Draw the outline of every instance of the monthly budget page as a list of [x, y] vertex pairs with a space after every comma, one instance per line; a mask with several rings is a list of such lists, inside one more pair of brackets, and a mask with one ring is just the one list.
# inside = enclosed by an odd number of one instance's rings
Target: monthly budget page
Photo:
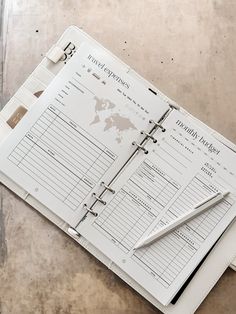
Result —
[[169, 105], [128, 74], [128, 67], [103, 49], [84, 42], [78, 49], [78, 51], [64, 67], [34, 105], [32, 109], [20, 122], [0, 148], [0, 170], [51, 210], [72, 226], [76, 224], [86, 212], [82, 205], [93, 201], [92, 194], [100, 185], [101, 181], [109, 182], [135, 149], [132, 145], [132, 141], [141, 137], [140, 130], [146, 129], [151, 118], [158, 119], [169, 109]]
[[[134, 279], [164, 305], [168, 304], [195, 268], [235, 216], [236, 180], [236, 158], [234, 153], [220, 143], [212, 136], [204, 131], [178, 111], [173, 111], [163, 124], [166, 129], [165, 133], [158, 130], [155, 134], [158, 143], [150, 142], [144, 147], [150, 152], [146, 155], [140, 152], [127, 167], [125, 171], [118, 177], [112, 186], [116, 193], [108, 198], [106, 207], [98, 204], [94, 207], [98, 214], [96, 218], [89, 216], [77, 227], [78, 232], [87, 239]], [[193, 209], [194, 205], [219, 191], [230, 191], [229, 195], [217, 205], [164, 237], [143, 248], [134, 250], [136, 244], [152, 232], [183, 214]]]

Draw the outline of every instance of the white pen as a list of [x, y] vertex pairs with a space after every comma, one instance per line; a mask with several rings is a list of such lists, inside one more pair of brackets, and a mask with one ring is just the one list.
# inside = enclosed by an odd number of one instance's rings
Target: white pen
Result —
[[179, 227], [190, 220], [194, 218], [208, 209], [212, 207], [218, 203], [222, 201], [222, 199], [228, 195], [229, 191], [221, 193], [221, 192], [214, 193], [216, 194], [210, 196], [201, 202], [199, 204], [195, 205], [193, 210], [188, 212], [183, 215], [172, 221], [168, 224], [155, 231], [145, 238], [140, 240], [135, 246], [134, 249], [137, 249], [145, 246], [161, 238], [169, 233], [178, 227]]

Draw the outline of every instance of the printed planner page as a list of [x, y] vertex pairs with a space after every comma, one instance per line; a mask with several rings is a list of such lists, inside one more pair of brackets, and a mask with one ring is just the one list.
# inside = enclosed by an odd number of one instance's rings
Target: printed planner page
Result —
[[82, 205], [93, 202], [92, 192], [97, 191], [101, 181], [109, 182], [125, 162], [135, 149], [131, 142], [141, 139], [140, 130], [146, 129], [151, 118], [160, 119], [169, 108], [169, 105], [128, 74], [128, 68], [104, 49], [84, 43], [78, 49], [78, 51], [62, 69], [29, 112], [20, 122], [2, 145], [0, 151], [0, 170], [43, 204], [72, 226], [76, 225], [86, 212]]
[[[145, 147], [150, 151], [146, 156], [140, 151], [112, 186], [116, 192], [111, 198], [106, 197], [107, 203], [105, 207], [97, 203], [94, 209], [99, 213], [96, 218], [89, 216], [77, 227], [78, 232], [87, 239], [134, 279], [164, 305], [168, 304], [198, 264], [235, 216], [236, 180], [236, 155], [220, 143], [213, 137], [191, 122], [181, 112], [173, 111], [164, 123], [167, 132], [156, 131], [157, 144], [150, 141]], [[219, 191], [227, 191], [231, 191], [229, 195], [218, 204], [174, 231], [149, 245], [139, 249], [133, 249], [137, 243], [155, 230], [175, 219], [180, 215], [192, 210], [196, 204]]]

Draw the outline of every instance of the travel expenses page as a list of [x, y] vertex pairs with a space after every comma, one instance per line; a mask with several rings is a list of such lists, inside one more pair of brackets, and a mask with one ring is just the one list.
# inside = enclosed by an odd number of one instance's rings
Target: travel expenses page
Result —
[[82, 207], [84, 203], [91, 204], [94, 200], [92, 193], [99, 193], [101, 180], [108, 183], [119, 170], [136, 148], [131, 142], [141, 139], [140, 130], [145, 129], [149, 126], [149, 119], [160, 119], [169, 108], [168, 104], [135, 79], [128, 74], [128, 66], [125, 65], [102, 48], [83, 42], [75, 54], [59, 73], [40, 97], [33, 107], [20, 122], [1, 146], [0, 155], [0, 170], [43, 204], [72, 226], [76, 225], [87, 211]]

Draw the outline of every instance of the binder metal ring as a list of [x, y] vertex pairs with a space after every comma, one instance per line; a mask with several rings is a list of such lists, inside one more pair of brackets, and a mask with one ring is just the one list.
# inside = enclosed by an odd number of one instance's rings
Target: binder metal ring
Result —
[[90, 213], [96, 217], [98, 216], [98, 213], [93, 211], [92, 209], [87, 206], [87, 204], [84, 204], [83, 206], [87, 211], [88, 212]]
[[92, 193], [92, 195], [96, 200], [100, 202], [104, 205], [106, 205], [106, 201], [105, 201], [101, 198], [96, 195], [96, 193]]
[[116, 191], [109, 186], [104, 183], [106, 182], [101, 182], [101, 186], [102, 186], [107, 190], [111, 192], [113, 195], [115, 192]]
[[153, 142], [154, 143], [158, 142], [157, 141], [157, 139], [153, 138], [155, 137], [150, 134], [142, 130], [140, 133], [151, 139]]
[[143, 146], [139, 144], [134, 141], [133, 143], [132, 141], [132, 145], [138, 146], [137, 147], [138, 149], [143, 150], [144, 154], [148, 154], [148, 150], [143, 147]]
[[161, 130], [162, 128], [162, 132], [165, 132], [166, 130], [160, 123], [156, 122], [153, 120], [149, 120], [149, 123], [151, 123], [155, 125], [155, 126], [160, 128]]

